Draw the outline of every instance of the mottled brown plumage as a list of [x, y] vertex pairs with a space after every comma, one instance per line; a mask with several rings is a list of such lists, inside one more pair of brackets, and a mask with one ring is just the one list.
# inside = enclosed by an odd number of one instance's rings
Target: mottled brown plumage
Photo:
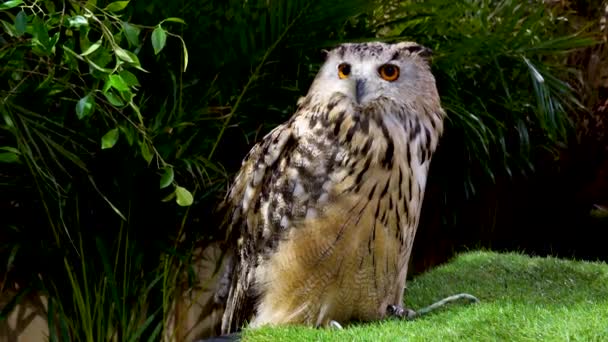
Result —
[[430, 160], [442, 131], [444, 114], [428, 62], [428, 49], [414, 43], [385, 44], [376, 43], [344, 44], [330, 51], [307, 95], [299, 101], [296, 113], [285, 123], [277, 127], [248, 153], [223, 204], [230, 243], [235, 248], [223, 277], [225, 288], [218, 296], [225, 296], [226, 308], [222, 322], [222, 333], [234, 332], [247, 323], [254, 327], [266, 324], [300, 324], [322, 326], [333, 320], [340, 322], [381, 319], [386, 315], [388, 305], [402, 305], [408, 263], [418, 222]]

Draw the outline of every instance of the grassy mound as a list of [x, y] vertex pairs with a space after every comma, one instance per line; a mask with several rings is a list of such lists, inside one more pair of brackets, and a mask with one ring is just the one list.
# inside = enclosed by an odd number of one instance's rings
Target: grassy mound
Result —
[[414, 321], [389, 320], [381, 322], [348, 325], [344, 330], [317, 329], [297, 327], [266, 328], [245, 331], [243, 337], [245, 341], [401, 341], [442, 341], [469, 340], [484, 341], [507, 340], [512, 341], [565, 340], [593, 341], [608, 340], [608, 264], [546, 258], [532, 257], [513, 253], [473, 252], [460, 255], [449, 263], [417, 277], [408, 283], [406, 307], [418, 309], [446, 296], [462, 292], [470, 293], [478, 297], [481, 302], [473, 305], [455, 303]]

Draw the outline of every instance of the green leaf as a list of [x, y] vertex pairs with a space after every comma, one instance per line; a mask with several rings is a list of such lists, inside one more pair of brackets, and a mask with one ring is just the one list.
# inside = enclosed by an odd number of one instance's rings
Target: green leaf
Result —
[[0, 5], [0, 10], [4, 10], [16, 7], [23, 3], [23, 0], [8, 0], [10, 1], [6, 1], [1, 4]]
[[53, 37], [49, 39], [47, 46], [47, 50], [50, 52], [54, 53], [55, 49], [55, 46], [59, 40], [60, 36], [60, 32], [56, 32], [53, 36]]
[[118, 140], [119, 136], [119, 132], [118, 128], [114, 128], [106, 133], [102, 138], [101, 141], [101, 145], [102, 149], [107, 149], [111, 148], [115, 145]]
[[66, 45], [62, 45], [62, 49], [66, 52], [67, 52], [74, 57], [82, 61], [83, 60], [84, 60], [79, 54], [74, 51], [69, 47]]
[[169, 166], [164, 168], [163, 173], [160, 180], [160, 188], [162, 189], [167, 187], [172, 184], [172, 183], [174, 179], [174, 171], [172, 167]]
[[133, 98], [132, 96], [129, 102], [130, 107], [134, 110], [141, 124], [143, 125], [143, 117], [139, 108], [132, 100], [133, 100]]
[[123, 79], [128, 86], [140, 86], [140, 84], [136, 76], [132, 73], [127, 70], [124, 70], [119, 73], [119, 74], [122, 79]]
[[128, 5], [130, 1], [118, 1], [108, 4], [104, 9], [104, 10], [112, 12], [117, 12], [123, 10]]
[[50, 39], [47, 28], [44, 22], [38, 17], [34, 17], [33, 24], [32, 41], [35, 45], [43, 48], [46, 53], [50, 52], [49, 45]]
[[8, 33], [9, 36], [13, 37], [18, 36], [18, 33], [16, 29], [13, 24], [12, 24], [0, 19], [0, 21], [2, 24], [6, 33]]
[[1, 145], [0, 150], [9, 152], [17, 154], [20, 154], [20, 152], [17, 148], [9, 146], [2, 146]]
[[131, 51], [125, 50], [119, 47], [116, 47], [114, 51], [115, 51], [115, 53], [120, 59], [133, 65], [135, 68], [144, 72], [148, 72], [148, 71], [142, 68], [141, 68], [139, 60], [137, 56], [133, 53]]
[[93, 11], [97, 9], [97, 0], [88, 0], [85, 5], [84, 7], [92, 11]]
[[181, 206], [190, 206], [193, 202], [193, 197], [191, 193], [186, 189], [180, 186], [176, 186], [175, 192], [176, 196], [176, 203]]
[[167, 196], [164, 198], [160, 200], [163, 202], [167, 202], [173, 200], [174, 197], [175, 199], [175, 192], [176, 191], [172, 192]]
[[103, 39], [104, 38], [100, 38], [98, 41], [88, 47], [85, 51], [80, 54], [80, 56], [86, 56], [96, 51], [101, 46]]
[[152, 161], [153, 157], [153, 155], [147, 143], [148, 142], [141, 142], [140, 144], [140, 148], [142, 155], [142, 156], [144, 159], [148, 164]]
[[164, 22], [174, 22], [186, 25], [186, 23], [183, 19], [175, 17], [170, 17], [161, 21], [161, 25]]
[[2, 152], [4, 153], [0, 153], [0, 163], [14, 163], [18, 161], [19, 159], [18, 154], [17, 154], [13, 152]]
[[83, 16], [81, 15], [76, 15], [67, 19], [68, 24], [67, 26], [71, 28], [79, 29], [79, 28], [84, 26], [85, 27], [89, 26], [88, 20]]
[[134, 46], [139, 46], [140, 44], [139, 39], [139, 35], [141, 31], [141, 29], [133, 25], [126, 22], [122, 22], [123, 32], [129, 43]]
[[130, 91], [130, 89], [127, 83], [123, 80], [121, 76], [116, 74], [112, 74], [114, 75], [109, 75], [108, 80], [109, 85], [114, 88], [120, 91]]
[[128, 126], [119, 126], [119, 127], [123, 134], [122, 134], [126, 139], [129, 146], [132, 146], [135, 141], [135, 138], [136, 134], [134, 129], [130, 125]]
[[164, 29], [159, 25], [154, 30], [152, 34], [152, 44], [156, 55], [157, 54], [165, 47], [166, 43], [167, 35]]
[[121, 107], [125, 104], [120, 97], [115, 94], [111, 91], [106, 91], [108, 92], [104, 92], [104, 95], [109, 102], [114, 106], [117, 107]]
[[26, 31], [27, 25], [27, 16], [23, 10], [22, 10], [16, 15], [15, 20], [15, 28], [16, 34], [18, 37], [23, 35]]
[[82, 98], [77, 102], [76, 107], [76, 112], [78, 119], [82, 119], [90, 115], [92, 112], [94, 108], [94, 97], [91, 95], [86, 95], [86, 96]]
[[114, 50], [118, 58], [129, 63], [134, 63], [135, 61], [135, 60], [131, 58], [130, 54], [125, 50], [117, 47], [115, 50]]
[[87, 57], [85, 57], [85, 59], [88, 63], [90, 67], [103, 73], [107, 73], [108, 74], [112, 72], [113, 70], [108, 68], [104, 68], [100, 66], [91, 60]]
[[182, 44], [183, 50], [183, 61], [184, 65], [183, 68], [183, 72], [187, 72], [186, 71], [188, 64], [189, 57], [188, 56], [188, 52], [185, 41], [180, 37], [179, 38]]

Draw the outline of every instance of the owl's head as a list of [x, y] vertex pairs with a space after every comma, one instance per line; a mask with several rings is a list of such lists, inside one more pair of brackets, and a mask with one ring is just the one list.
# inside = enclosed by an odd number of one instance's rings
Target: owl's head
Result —
[[381, 97], [397, 102], [414, 101], [426, 98], [426, 101], [439, 101], [434, 78], [429, 67], [430, 50], [414, 42], [403, 42], [392, 44], [376, 42], [366, 43], [348, 43], [339, 46], [326, 53], [326, 59], [309, 90], [309, 94], [320, 100], [326, 100], [337, 92], [342, 93], [361, 105], [370, 104]]

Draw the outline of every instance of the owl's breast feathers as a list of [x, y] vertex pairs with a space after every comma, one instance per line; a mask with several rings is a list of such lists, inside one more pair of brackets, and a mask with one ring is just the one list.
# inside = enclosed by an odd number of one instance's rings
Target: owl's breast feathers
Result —
[[273, 130], [247, 155], [224, 204], [229, 235], [236, 245], [229, 276], [231, 280], [222, 326], [222, 332], [234, 331], [251, 319], [254, 326], [269, 323], [304, 323], [314, 325], [325, 324], [328, 320], [375, 319], [384, 316], [386, 306], [402, 299], [408, 260], [417, 224], [430, 159], [442, 130], [443, 112], [438, 103], [425, 103], [426, 99], [400, 106], [388, 99], [380, 98], [367, 106], [359, 106], [340, 93], [335, 93], [327, 104], [316, 103], [314, 98], [309, 96], [300, 101], [298, 111], [289, 121]]

